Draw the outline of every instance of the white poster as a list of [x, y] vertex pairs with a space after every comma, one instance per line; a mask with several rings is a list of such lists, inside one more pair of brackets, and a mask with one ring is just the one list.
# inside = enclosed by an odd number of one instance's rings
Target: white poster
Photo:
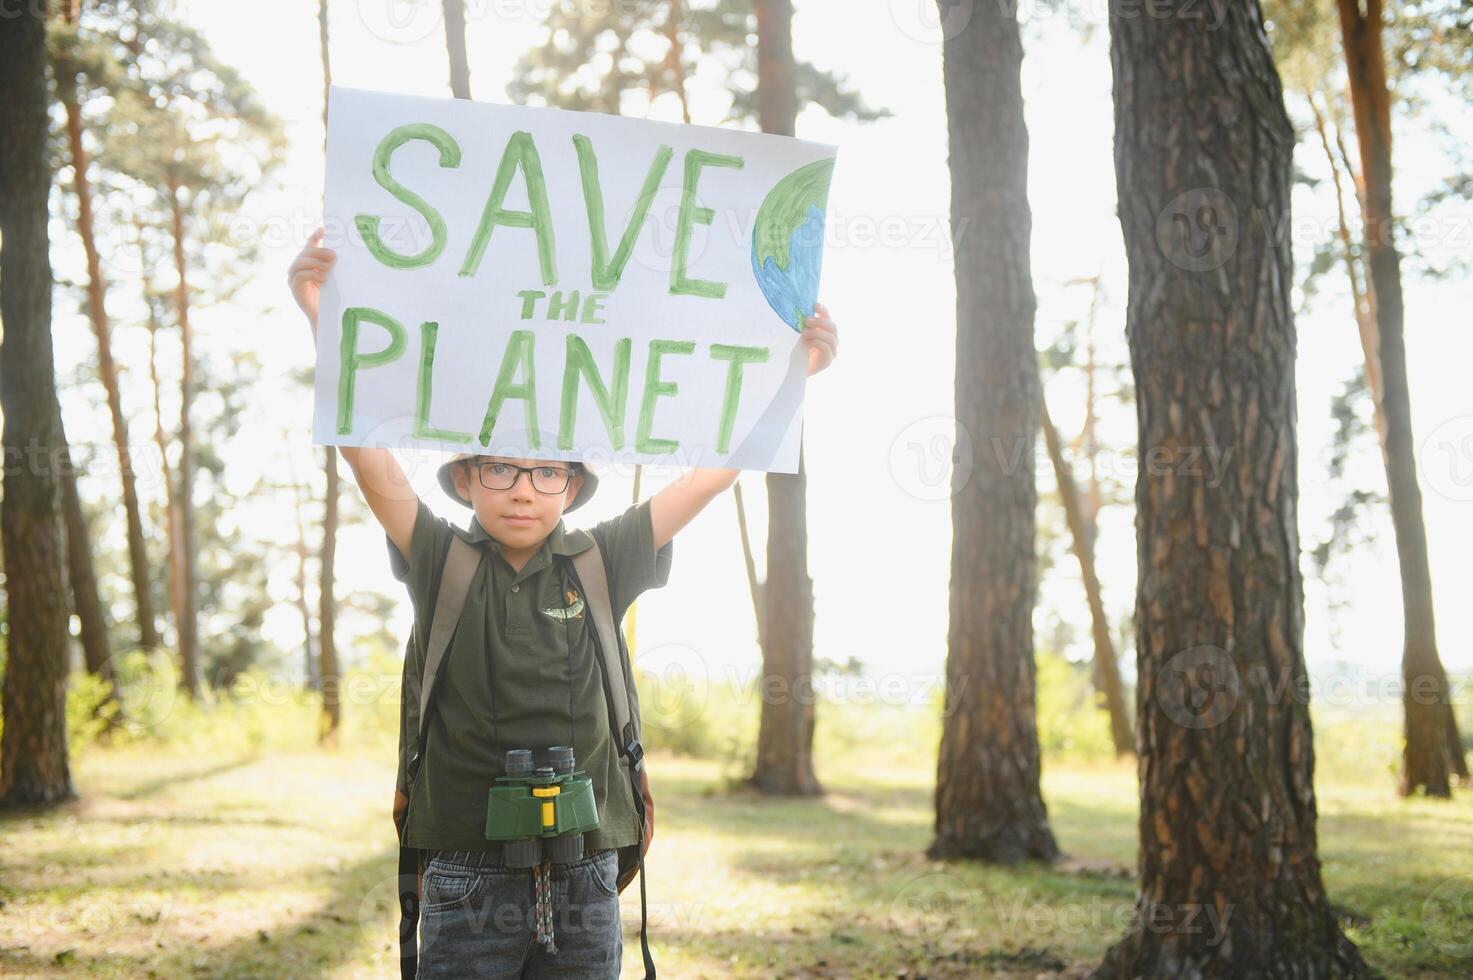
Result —
[[818, 297], [827, 198], [836, 148], [778, 136], [587, 113], [403, 96], [336, 87], [330, 90], [324, 244], [337, 249], [338, 260], [321, 293], [313, 434], [318, 444], [422, 448], [527, 457], [796, 471], [807, 360], [797, 332]]

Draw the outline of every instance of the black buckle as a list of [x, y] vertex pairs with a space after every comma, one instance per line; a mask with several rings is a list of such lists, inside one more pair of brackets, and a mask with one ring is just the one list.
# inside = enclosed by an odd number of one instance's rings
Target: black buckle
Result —
[[633, 721], [631, 720], [625, 725], [622, 733], [625, 741], [624, 748], [625, 753], [631, 760], [633, 766], [637, 768], [643, 757], [643, 749], [638, 739]]

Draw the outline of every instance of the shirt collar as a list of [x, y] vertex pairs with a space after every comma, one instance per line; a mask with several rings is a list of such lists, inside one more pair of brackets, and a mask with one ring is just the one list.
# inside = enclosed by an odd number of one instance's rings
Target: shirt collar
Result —
[[[561, 517], [544, 542], [545, 547], [554, 555], [572, 556], [587, 550], [594, 542], [589, 532], [583, 529], [567, 529]], [[487, 533], [473, 513], [469, 529], [452, 525], [456, 533], [464, 540], [472, 544], [485, 544], [493, 550], [500, 551], [500, 543]]]

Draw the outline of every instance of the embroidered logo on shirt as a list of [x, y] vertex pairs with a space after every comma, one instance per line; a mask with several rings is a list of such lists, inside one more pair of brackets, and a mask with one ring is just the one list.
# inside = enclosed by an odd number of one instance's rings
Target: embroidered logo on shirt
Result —
[[583, 599], [575, 590], [566, 590], [565, 597], [568, 604], [566, 608], [545, 608], [539, 609], [542, 613], [552, 618], [565, 621], [581, 617], [585, 606]]

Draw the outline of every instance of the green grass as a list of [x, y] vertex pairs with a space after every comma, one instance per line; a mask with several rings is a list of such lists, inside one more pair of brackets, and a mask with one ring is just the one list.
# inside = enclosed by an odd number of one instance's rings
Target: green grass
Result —
[[[768, 800], [726, 787], [747, 751], [750, 725], [735, 728], [726, 758], [696, 759], [657, 752], [649, 762], [659, 821], [648, 863], [653, 949], [666, 977], [948, 977], [1082, 975], [1124, 929], [1133, 901], [1136, 796], [1134, 764], [1047, 757], [1044, 787], [1052, 824], [1069, 860], [1058, 866], [1003, 869], [928, 861], [937, 720], [927, 709], [821, 704], [817, 768], [829, 794], [817, 800]], [[51, 811], [0, 816], [0, 975], [24, 977], [383, 977], [395, 974], [393, 880], [396, 852], [388, 811], [393, 775], [385, 745], [367, 736], [338, 753], [284, 749], [310, 739], [311, 711], [277, 705], [280, 723], [255, 725], [249, 738], [194, 739], [188, 752], [140, 743], [80, 751], [73, 770], [81, 800]], [[1467, 976], [1472, 970], [1473, 908], [1473, 791], [1449, 803], [1396, 800], [1378, 759], [1361, 759], [1354, 769], [1328, 765], [1319, 772], [1320, 842], [1326, 883], [1353, 939], [1387, 976]], [[638, 887], [624, 892], [625, 976], [640, 976]], [[1331, 760], [1346, 732], [1321, 724], [1316, 733]], [[712, 724], [731, 708], [713, 703], [701, 716]]]

